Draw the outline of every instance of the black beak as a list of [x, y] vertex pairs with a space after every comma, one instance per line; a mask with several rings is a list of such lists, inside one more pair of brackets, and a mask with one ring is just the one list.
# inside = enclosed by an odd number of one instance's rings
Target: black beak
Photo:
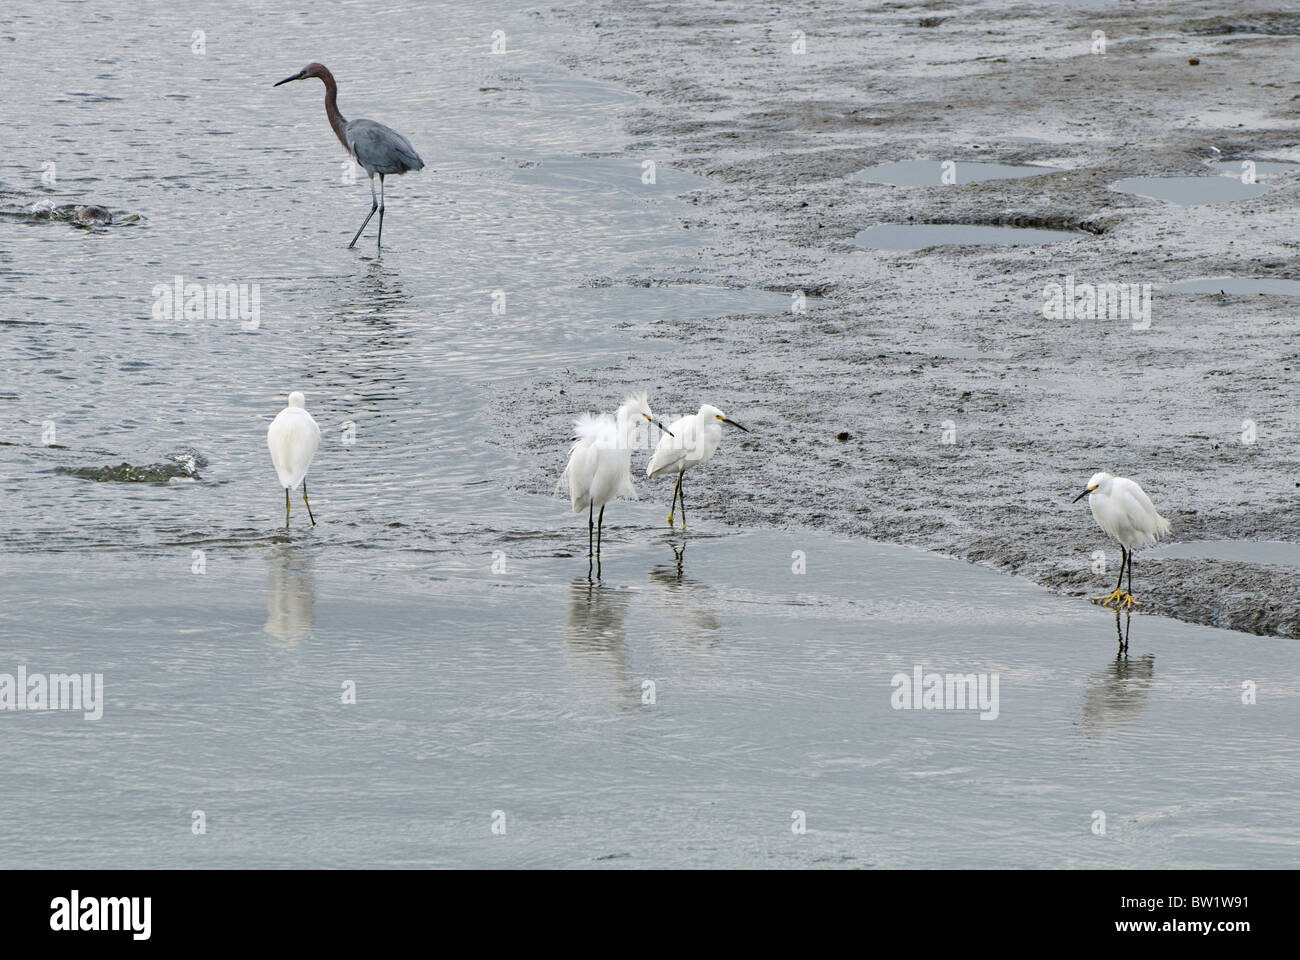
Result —
[[1091, 489], [1085, 489], [1084, 491], [1074, 498], [1072, 502], [1076, 502], [1094, 491]]
[[302, 79], [302, 75], [301, 72], [286, 78], [272, 85], [277, 87], [286, 83], [297, 80]]
[[720, 418], [722, 422], [731, 425], [745, 432], [749, 432], [749, 429], [736, 422], [728, 418]]
[[657, 427], [664, 433], [671, 437], [676, 436], [670, 432], [660, 421], [653, 419], [650, 415], [642, 414], [643, 417]]

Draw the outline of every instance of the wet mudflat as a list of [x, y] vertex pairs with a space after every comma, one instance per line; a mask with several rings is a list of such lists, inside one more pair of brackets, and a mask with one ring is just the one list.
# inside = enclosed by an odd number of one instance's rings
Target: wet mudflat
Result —
[[[1297, 541], [1294, 312], [1295, 248], [1299, 117], [1288, 93], [1297, 16], [1280, 6], [1243, 18], [1223, 3], [1052, 3], [956, 10], [936, 23], [917, 8], [832, 2], [773, 14], [760, 3], [736, 2], [676, 8], [609, 0], [563, 6], [564, 21], [599, 41], [570, 58], [581, 70], [646, 94], [647, 103], [626, 110], [627, 128], [712, 184], [694, 193], [691, 225], [718, 231], [696, 270], [707, 280], [818, 291], [824, 300], [807, 315], [654, 325], [650, 342], [682, 345], [671, 365], [649, 368], [651, 395], [685, 407], [705, 397], [760, 426], [740, 467], [716, 479], [715, 509], [737, 526], [807, 523], [824, 530], [919, 546], [995, 567], [1075, 597], [1102, 592], [1092, 557], [1100, 550], [1117, 566], [1119, 553], [1071, 498], [1079, 481], [1100, 468], [1139, 480], [1182, 539]], [[1146, 612], [1265, 634], [1300, 635], [1300, 593], [1293, 572], [1249, 562], [1222, 569], [1202, 558], [1170, 556], [1136, 565], [1149, 586]], [[1152, 286], [1150, 324], [1125, 316], [1045, 317], [1046, 290], [1069, 279], [1075, 284]], [[1066, 231], [1052, 244], [890, 244], [908, 249], [865, 249], [866, 237], [961, 228]], [[1226, 202], [1185, 204], [1118, 192], [1111, 185], [1128, 178], [1194, 177], [1197, 189], [1236, 191]], [[909, 187], [863, 182], [864, 168], [953, 161], [959, 183]], [[1051, 175], [961, 184], [963, 163], [1058, 167]], [[599, 383], [646, 378], [646, 366], [632, 359], [609, 367]], [[1242, 279], [1213, 289], [1176, 285], [1218, 276]], [[1240, 179], [1242, 158], [1258, 158], [1252, 186]], [[553, 431], [564, 411], [550, 404], [540, 427]], [[519, 447], [540, 455], [541, 439], [528, 434]], [[557, 399], [557, 380], [542, 378], [542, 395]], [[1105, 53], [1093, 53], [1093, 31], [1105, 34]]]

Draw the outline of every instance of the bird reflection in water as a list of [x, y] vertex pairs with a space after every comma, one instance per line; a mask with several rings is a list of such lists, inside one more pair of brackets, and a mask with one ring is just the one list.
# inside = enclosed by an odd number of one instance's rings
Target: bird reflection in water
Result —
[[613, 691], [616, 699], [624, 699], [628, 686], [625, 618], [628, 611], [628, 592], [609, 587], [585, 577], [579, 577], [571, 582], [568, 612], [563, 631], [566, 665], [576, 673]]
[[1130, 618], [1126, 615], [1124, 624], [1121, 629], [1120, 611], [1116, 610], [1115, 625], [1119, 644], [1115, 659], [1102, 671], [1091, 678], [1083, 699], [1082, 724], [1085, 733], [1093, 735], [1132, 723], [1145, 707], [1154, 673], [1154, 655], [1148, 653], [1137, 659], [1129, 659], [1128, 651]]
[[660, 588], [651, 595], [655, 611], [677, 627], [670, 631], [673, 639], [686, 639], [697, 643], [702, 641], [710, 645], [716, 643], [720, 622], [713, 609], [701, 601], [711, 589], [700, 581], [686, 575], [684, 571], [686, 542], [684, 537], [679, 545], [668, 541], [674, 556], [673, 562], [656, 565], [648, 573], [649, 582]]
[[278, 646], [291, 646], [311, 634], [314, 629], [314, 611], [315, 593], [309, 559], [290, 543], [280, 543], [275, 546], [270, 556], [265, 597], [267, 619], [264, 630], [267, 635], [275, 638]]

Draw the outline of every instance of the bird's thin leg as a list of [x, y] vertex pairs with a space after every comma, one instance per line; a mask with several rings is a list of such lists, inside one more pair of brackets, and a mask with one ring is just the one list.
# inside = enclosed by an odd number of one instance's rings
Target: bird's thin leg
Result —
[[593, 517], [594, 503], [589, 503], [589, 560], [593, 555], [593, 534], [594, 522]]
[[290, 511], [290, 504], [289, 489], [287, 486], [285, 489], [286, 517], [286, 522], [285, 524], [286, 530], [289, 529]]
[[677, 498], [680, 491], [681, 475], [680, 473], [675, 483], [672, 503], [670, 505], [670, 512], [668, 516], [668, 523], [671, 528], [674, 523], [674, 514], [677, 502]]
[[377, 240], [377, 252], [381, 249], [382, 241], [382, 228], [384, 216], [384, 173], [379, 174], [380, 185], [379, 204], [378, 206], [379, 218]]
[[604, 507], [603, 505], [597, 519], [596, 550], [597, 557], [600, 557], [601, 547], [601, 536], [603, 524], [603, 515]]
[[370, 176], [370, 184], [372, 195], [372, 206], [370, 211], [350, 243], [348, 249], [352, 249], [361, 235], [369, 221], [379, 207], [379, 203], [375, 196], [373, 175]]
[[1126, 608], [1130, 609], [1134, 606], [1142, 605], [1141, 601], [1137, 601], [1132, 594], [1132, 579], [1133, 551], [1129, 550], [1128, 575], [1128, 589], [1125, 594], [1123, 601]]
[[685, 531], [687, 527], [684, 500], [684, 489], [681, 481], [684, 474], [679, 474], [678, 483], [678, 494], [682, 520], [682, 530]]
[[1099, 602], [1104, 606], [1108, 606], [1112, 602], [1116, 603], [1116, 610], [1124, 596], [1124, 592], [1122, 588], [1125, 566], [1129, 563], [1131, 556], [1121, 544], [1121, 567], [1116, 587], [1112, 594], [1093, 598], [1093, 602]]
[[305, 478], [304, 477], [303, 486], [303, 498], [308, 510], [310, 520], [313, 527], [316, 525], [309, 503]]

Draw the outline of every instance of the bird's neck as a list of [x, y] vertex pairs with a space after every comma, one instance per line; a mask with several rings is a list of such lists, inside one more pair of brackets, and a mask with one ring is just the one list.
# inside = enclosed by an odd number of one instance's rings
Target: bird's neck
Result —
[[339, 110], [337, 103], [337, 85], [332, 75], [327, 69], [321, 77], [326, 89], [325, 102], [325, 108], [328, 120], [337, 137], [344, 147], [350, 151], [345, 134], [346, 121]]

